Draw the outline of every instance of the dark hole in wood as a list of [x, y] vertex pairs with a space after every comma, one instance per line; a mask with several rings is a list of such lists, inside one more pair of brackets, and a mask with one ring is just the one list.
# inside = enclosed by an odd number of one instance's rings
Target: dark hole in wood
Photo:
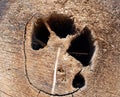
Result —
[[34, 25], [32, 37], [32, 41], [31, 45], [34, 50], [39, 50], [40, 48], [44, 48], [47, 44], [50, 34], [45, 25], [42, 19], [38, 19], [36, 23]]
[[74, 88], [81, 88], [85, 85], [85, 81], [84, 77], [80, 74], [80, 72], [76, 74], [73, 80], [72, 85]]
[[48, 20], [48, 24], [49, 24], [51, 28], [56, 34], [58, 36], [61, 38], [65, 38], [68, 34], [70, 35], [75, 33], [75, 29], [74, 20], [69, 16], [68, 16], [61, 14], [57, 14], [55, 13], [51, 15]]
[[92, 37], [91, 32], [86, 26], [81, 33], [82, 34], [78, 36], [74, 39], [73, 39], [69, 48], [67, 51], [70, 55], [79, 61], [84, 65], [82, 66], [88, 66], [90, 63], [90, 61], [92, 57], [95, 50], [95, 46], [94, 46]]
[[65, 72], [63, 68], [62, 67], [58, 67], [57, 71], [62, 73]]

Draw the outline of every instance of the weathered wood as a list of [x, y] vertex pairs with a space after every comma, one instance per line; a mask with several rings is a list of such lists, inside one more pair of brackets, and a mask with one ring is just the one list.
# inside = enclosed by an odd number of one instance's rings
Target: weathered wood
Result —
[[[1, 43], [0, 51], [1, 55], [0, 56], [0, 97], [52, 97], [51, 94], [56, 95], [56, 94], [61, 96], [68, 97], [119, 97], [120, 95], [120, 49], [120, 44], [119, 46], [120, 38], [120, 17], [119, 19], [120, 12], [119, 8], [120, 2], [119, 0], [110, 1], [98, 0], [60, 0], [62, 1], [52, 0], [46, 1], [42, 0], [16, 1], [12, 0], [6, 1], [2, 0], [0, 3], [0, 45]], [[79, 29], [77, 34], [81, 34], [86, 25], [90, 31], [92, 35], [95, 47], [95, 51], [90, 65], [84, 66], [81, 62], [77, 60], [71, 55], [72, 53], [76, 54], [76, 52], [69, 52], [71, 53], [66, 52], [69, 47], [72, 40], [78, 36], [71, 36], [61, 39], [58, 35], [54, 34], [50, 35], [49, 41], [43, 49], [37, 50], [33, 50], [31, 46], [32, 34], [33, 29], [33, 25], [38, 17], [43, 18], [49, 17], [51, 13], [55, 13], [54, 12], [63, 14], [68, 16], [72, 16], [74, 18], [75, 26]], [[80, 72], [85, 80], [85, 85], [78, 90], [74, 94], [73, 92], [79, 88], [75, 88], [72, 84], [76, 74]], [[56, 83], [54, 89], [52, 87], [54, 83], [53, 78], [55, 74], [55, 68], [54, 68], [57, 63]], [[48, 22], [48, 26], [51, 28], [47, 27], [50, 33], [52, 27]], [[83, 52], [78, 52], [77, 54], [88, 54]], [[60, 48], [60, 53], [58, 49], [58, 48]]]

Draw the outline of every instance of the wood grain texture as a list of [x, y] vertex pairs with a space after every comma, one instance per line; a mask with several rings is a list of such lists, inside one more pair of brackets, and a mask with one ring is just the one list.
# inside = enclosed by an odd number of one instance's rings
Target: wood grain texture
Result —
[[[51, 92], [53, 79], [54, 63], [56, 58], [57, 50], [59, 48], [53, 48], [62, 45], [62, 46], [59, 62], [61, 63], [57, 66], [62, 66], [66, 63], [67, 71], [67, 77], [68, 83], [67, 81], [65, 85], [61, 84], [61, 75], [57, 81], [60, 82], [60, 88], [57, 86], [55, 89], [55, 93], [59, 94], [63, 94], [74, 90], [72, 86], [72, 80], [77, 72], [81, 70], [81, 74], [85, 77], [85, 87], [81, 88], [76, 92], [72, 94], [63, 96], [64, 97], [120, 97], [120, 28], [120, 17], [119, 19], [120, 11], [120, 7], [119, 9], [120, 1], [118, 0], [111, 1], [97, 0], [81, 0], [83, 1], [77, 0], [62, 0], [58, 2], [57, 0], [24, 0], [25, 1], [19, 0], [16, 1], [12, 0], [6, 1], [1, 0], [0, 3], [0, 45], [1, 43], [0, 52], [0, 97], [49, 97], [52, 95], [46, 94]], [[91, 65], [85, 67], [71, 56], [69, 56], [68, 61], [64, 61], [63, 58], [66, 50], [69, 45], [70, 41], [61, 42], [59, 38], [54, 38], [54, 37], [50, 39], [48, 45], [48, 49], [46, 46], [45, 50], [40, 50], [36, 51], [32, 50], [31, 45], [31, 33], [32, 29], [30, 24], [30, 18], [33, 17], [33, 18], [37, 16], [41, 17], [45, 16], [46, 17], [54, 11], [65, 14], [70, 15], [74, 17], [75, 24], [77, 28], [79, 28], [81, 32], [86, 25], [91, 31], [95, 35], [98, 46], [97, 51], [95, 57], [92, 61]], [[26, 73], [26, 69], [25, 64], [27, 64], [28, 76]], [[28, 77], [29, 76], [32, 83], [29, 82]], [[46, 93], [39, 90], [44, 90], [48, 92]], [[25, 26], [27, 29], [27, 34], [25, 31]], [[26, 40], [24, 36], [26, 34]], [[25, 53], [25, 48], [27, 52]], [[26, 46], [24, 43], [26, 42]], [[59, 43], [59, 45], [55, 43]], [[47, 81], [45, 84], [45, 80]]]

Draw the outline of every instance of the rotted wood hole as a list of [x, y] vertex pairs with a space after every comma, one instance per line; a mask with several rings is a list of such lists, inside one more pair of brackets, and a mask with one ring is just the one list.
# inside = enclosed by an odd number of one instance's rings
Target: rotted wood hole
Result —
[[57, 96], [61, 96], [70, 95], [82, 88], [86, 85], [86, 81], [85, 76], [81, 74], [81, 70], [85, 67], [89, 66], [91, 64], [91, 60], [95, 51], [96, 48], [94, 44], [93, 37], [91, 31], [88, 27], [86, 27], [81, 31], [75, 25], [73, 17], [68, 15], [60, 14], [54, 12], [47, 17], [43, 16], [39, 17], [33, 17], [26, 26], [25, 39], [25, 68], [27, 78], [29, 82], [32, 86], [38, 90], [50, 95]]

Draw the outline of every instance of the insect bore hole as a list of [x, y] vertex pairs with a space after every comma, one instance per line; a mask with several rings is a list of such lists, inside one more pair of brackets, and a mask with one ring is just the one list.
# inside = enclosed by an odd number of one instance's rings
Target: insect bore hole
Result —
[[34, 23], [34, 26], [32, 35], [32, 39], [31, 43], [32, 41], [31, 45], [33, 50], [38, 50], [45, 47], [47, 44], [50, 34], [45, 25], [42, 19], [38, 19], [37, 22]]
[[81, 34], [71, 41], [71, 44], [67, 51], [70, 55], [82, 63], [83, 66], [87, 66], [91, 63], [90, 62], [95, 50], [95, 48], [91, 32], [86, 26], [81, 33]]
[[65, 38], [67, 35], [71, 35], [75, 33], [75, 30], [74, 19], [72, 19], [72, 17], [64, 15], [65, 14], [60, 14], [54, 13], [50, 15], [48, 21], [48, 23], [53, 31], [55, 32], [57, 36], [61, 38]]
[[76, 88], [82, 88], [85, 84], [85, 80], [83, 76], [79, 73], [77, 73], [74, 78], [72, 84], [73, 87]]

